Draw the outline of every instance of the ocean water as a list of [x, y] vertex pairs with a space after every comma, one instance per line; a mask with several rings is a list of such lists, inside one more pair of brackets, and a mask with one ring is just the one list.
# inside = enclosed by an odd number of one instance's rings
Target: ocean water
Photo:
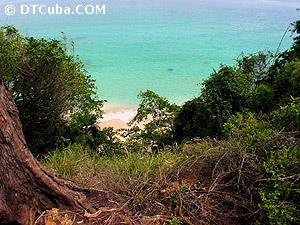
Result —
[[[13, 24], [24, 34], [36, 37], [53, 38], [61, 37], [61, 32], [65, 33], [69, 40], [74, 40], [76, 47], [75, 51], [85, 63], [88, 71], [96, 81], [100, 98], [107, 100], [109, 106], [136, 107], [138, 103], [137, 94], [141, 91], [150, 89], [178, 104], [199, 95], [202, 81], [208, 77], [213, 70], [218, 68], [220, 64], [233, 64], [236, 58], [243, 52], [247, 54], [263, 50], [275, 52], [284, 33], [290, 23], [298, 19], [300, 14], [295, 8], [300, 8], [300, 0], [165, 0], [72, 0], [63, 0], [57, 1], [61, 5], [73, 6], [78, 3], [91, 4], [106, 4], [106, 15], [21, 15], [7, 16], [3, 14], [3, 9], [6, 4], [44, 4], [53, 5], [56, 1], [52, 0], [0, 0], [0, 25]], [[284, 50], [291, 46], [292, 38], [288, 32], [279, 49]]]

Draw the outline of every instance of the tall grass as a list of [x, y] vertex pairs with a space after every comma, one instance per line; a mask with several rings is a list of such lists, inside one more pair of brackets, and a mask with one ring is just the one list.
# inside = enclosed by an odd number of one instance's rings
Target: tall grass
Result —
[[[126, 206], [130, 212], [135, 212], [134, 216], [141, 214], [145, 216], [162, 215], [166, 218], [171, 219], [178, 216], [179, 220], [191, 224], [197, 224], [198, 221], [203, 221], [199, 224], [207, 224], [210, 220], [217, 224], [230, 224], [231, 218], [236, 216], [236, 214], [228, 216], [227, 221], [220, 219], [222, 214], [222, 204], [227, 201], [220, 196], [230, 197], [222, 190], [223, 178], [227, 176], [228, 170], [233, 168], [225, 167], [217, 170], [216, 165], [223, 165], [226, 161], [229, 165], [234, 159], [233, 155], [231, 151], [223, 158], [224, 154], [227, 150], [223, 143], [212, 140], [201, 140], [201, 143], [184, 145], [179, 147], [169, 147], [156, 154], [134, 153], [129, 153], [122, 156], [104, 157], [92, 153], [80, 145], [72, 145], [64, 149], [51, 153], [43, 162], [47, 167], [54, 170], [79, 184], [84, 186], [103, 190], [109, 193], [110, 199], [121, 206]], [[228, 204], [234, 204], [238, 201], [236, 197], [231, 197]], [[134, 218], [138, 220], [141, 218]]]
[[76, 144], [54, 152], [50, 153], [42, 162], [45, 166], [70, 179], [77, 183], [88, 187], [100, 189], [108, 191], [115, 200], [123, 203], [132, 199], [139, 198], [147, 192], [151, 192], [153, 187], [157, 187], [161, 185], [173, 171], [189, 158], [175, 148], [171, 148], [154, 155], [141, 153], [130, 153], [120, 156], [121, 155], [110, 157], [101, 157], [100, 155], [91, 153], [89, 150], [80, 145]]

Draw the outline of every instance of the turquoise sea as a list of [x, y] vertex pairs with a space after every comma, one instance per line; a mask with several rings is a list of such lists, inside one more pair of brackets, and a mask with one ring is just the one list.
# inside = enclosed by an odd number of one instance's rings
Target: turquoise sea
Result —
[[[70, 40], [74, 41], [76, 45], [76, 52], [85, 63], [88, 71], [96, 81], [100, 98], [109, 100], [107, 104], [134, 107], [138, 104], [137, 94], [142, 90], [150, 89], [178, 104], [199, 94], [201, 81], [209, 76], [209, 74], [221, 64], [233, 64], [235, 59], [242, 53], [252, 53], [262, 50], [269, 50], [275, 52], [284, 33], [291, 22], [299, 19], [300, 13], [295, 10], [300, 7], [300, 0], [155, 0], [107, 0], [103, 1], [87, 0], [62, 0], [56, 1], [62, 5], [73, 6], [78, 3], [85, 4], [106, 4], [106, 15], [20, 15], [8, 16], [4, 15], [3, 9], [6, 4], [45, 4], [52, 5], [57, 2], [53, 0], [1, 0], [0, 5], [0, 25], [13, 24], [24, 34], [37, 37], [56, 38], [61, 36], [60, 32], [64, 32]], [[289, 32], [279, 49], [283, 50], [291, 46], [292, 38]]]

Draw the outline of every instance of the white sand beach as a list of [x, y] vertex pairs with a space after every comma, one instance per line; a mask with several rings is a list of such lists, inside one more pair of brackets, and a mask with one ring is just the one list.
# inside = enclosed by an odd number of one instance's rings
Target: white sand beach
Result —
[[127, 107], [122, 107], [113, 105], [109, 105], [104, 107], [104, 112], [105, 112], [102, 118], [100, 120], [99, 118], [99, 123], [98, 123], [101, 128], [113, 127], [115, 129], [121, 129], [128, 128], [128, 124], [134, 117], [136, 113], [136, 109], [131, 108]]

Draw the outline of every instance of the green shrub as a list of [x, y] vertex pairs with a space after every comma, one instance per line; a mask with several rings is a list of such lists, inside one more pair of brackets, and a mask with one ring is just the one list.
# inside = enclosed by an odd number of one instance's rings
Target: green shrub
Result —
[[[108, 128], [100, 129], [96, 124], [96, 119], [95, 115], [89, 114], [78, 114], [77, 116], [72, 118], [67, 121], [66, 126], [66, 132], [63, 138], [67, 144], [74, 143], [79, 143], [83, 145], [87, 145], [91, 150], [100, 154], [108, 156], [111, 156], [115, 154], [122, 154], [122, 146], [121, 141], [117, 136], [117, 132], [112, 129], [114, 128]], [[60, 146], [64, 147], [64, 143]]]
[[241, 145], [248, 149], [248, 151], [261, 156], [266, 156], [269, 147], [275, 145], [276, 135], [276, 131], [268, 121], [258, 120], [253, 113], [249, 113], [245, 114], [238, 113], [230, 118], [223, 126], [223, 135], [231, 140], [238, 140]]
[[300, 224], [300, 208], [299, 204], [300, 194], [300, 148], [296, 147], [288, 147], [282, 146], [273, 150], [272, 150], [267, 160], [264, 164], [264, 168], [269, 176], [269, 178], [263, 180], [260, 186], [259, 192], [261, 200], [259, 206], [266, 214], [268, 224]]
[[242, 56], [237, 60], [236, 67], [241, 73], [249, 75], [254, 85], [268, 80], [269, 78], [270, 68], [272, 67], [275, 57], [271, 52], [266, 52], [268, 53], [262, 52], [258, 52], [258, 53], [246, 55], [242, 54]]
[[251, 80], [249, 75], [245, 75], [231, 67], [222, 66], [219, 70], [211, 75], [210, 78], [203, 82], [202, 92], [200, 97], [186, 103], [184, 105], [175, 120], [175, 136], [178, 142], [186, 139], [196, 137], [204, 137], [208, 136], [213, 137], [221, 133], [222, 127], [223, 125], [232, 114], [244, 110], [248, 103], [248, 98], [250, 94]]
[[172, 219], [168, 221], [168, 225], [182, 225], [182, 224], [179, 219], [178, 219], [176, 217], [172, 218]]
[[273, 121], [275, 126], [279, 129], [284, 129], [288, 131], [299, 131], [300, 129], [300, 99], [298, 98], [292, 98], [290, 103], [273, 112]]
[[299, 97], [300, 97], [300, 59], [292, 59], [294, 58], [280, 62], [280, 70], [274, 75], [273, 82], [274, 89], [276, 92], [277, 100], [281, 105], [285, 104], [289, 101], [290, 97], [290, 96]]
[[272, 109], [276, 106], [275, 95], [275, 91], [274, 91], [272, 86], [267, 84], [259, 84], [253, 91], [252, 93], [250, 105], [251, 110], [255, 112], [259, 112], [261, 111], [265, 113], [269, 112]]
[[130, 123], [133, 127], [125, 132], [123, 135], [127, 138], [127, 144], [129, 144], [128, 148], [134, 151], [138, 151], [144, 148], [149, 148], [155, 152], [160, 148], [166, 145], [171, 143], [173, 139], [173, 130], [174, 118], [179, 108], [176, 104], [172, 104], [166, 99], [153, 92], [153, 91], [148, 90], [140, 93], [139, 97], [141, 101], [137, 110], [137, 113]]
[[218, 130], [217, 123], [213, 113], [204, 101], [200, 98], [196, 98], [192, 100], [185, 103], [177, 115], [175, 119], [175, 124], [174, 128], [175, 132], [175, 141], [181, 142], [186, 139], [189, 139], [197, 137], [212, 137], [216, 135]]
[[296, 35], [296, 37], [294, 39], [294, 43], [292, 49], [293, 52], [295, 57], [298, 57], [296, 58], [300, 59], [300, 20], [296, 21], [293, 25], [294, 25], [293, 33], [297, 34]]
[[248, 75], [245, 75], [234, 69], [230, 67], [222, 66], [219, 71], [212, 74], [208, 80], [204, 81], [201, 96], [204, 101], [207, 105], [210, 111], [216, 119], [220, 133], [223, 125], [232, 114], [243, 110], [247, 104], [250, 92], [251, 81]]

